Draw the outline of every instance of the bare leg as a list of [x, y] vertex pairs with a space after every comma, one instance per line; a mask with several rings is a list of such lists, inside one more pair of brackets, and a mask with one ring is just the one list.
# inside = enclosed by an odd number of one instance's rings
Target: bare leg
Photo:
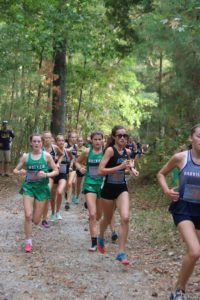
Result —
[[32, 233], [32, 222], [33, 214], [34, 198], [30, 197], [26, 195], [23, 195], [23, 201], [24, 209], [25, 219], [24, 224], [25, 238], [27, 239], [31, 239]]
[[104, 238], [104, 234], [107, 227], [110, 223], [113, 215], [113, 210], [115, 203], [115, 201], [111, 200], [102, 199], [101, 202], [102, 204], [103, 218], [100, 223], [100, 232], [99, 236], [100, 238]]
[[61, 207], [62, 200], [62, 196], [66, 186], [66, 180], [64, 179], [60, 179], [57, 187], [57, 191], [56, 195], [57, 193], [56, 206], [56, 212], [59, 212]]
[[77, 172], [73, 171], [69, 173], [69, 176], [67, 186], [67, 198], [66, 202], [70, 203], [71, 202], [72, 192], [72, 188], [74, 180], [75, 176], [76, 178], [76, 173]]
[[96, 237], [97, 235], [97, 206], [96, 208], [97, 195], [94, 193], [87, 193], [86, 195], [86, 199], [88, 207], [89, 217], [89, 223], [90, 233], [91, 237]]
[[[42, 220], [47, 220], [47, 218], [49, 207], [49, 201], [46, 201], [44, 211], [42, 218]], [[53, 183], [53, 179], [51, 178], [49, 178], [49, 187], [52, 192]]]
[[35, 200], [34, 210], [33, 217], [33, 221], [35, 225], [38, 225], [40, 223], [42, 215], [44, 211], [45, 205], [48, 200], [40, 201]]
[[56, 199], [56, 194], [57, 186], [55, 183], [52, 188], [52, 192], [51, 207], [52, 215], [56, 214], [55, 213], [55, 209]]
[[76, 188], [76, 193], [78, 199], [79, 197], [81, 192], [81, 188], [83, 177], [78, 177], [77, 175]]
[[9, 174], [9, 170], [10, 162], [6, 162], [5, 160], [4, 165], [4, 174]]
[[197, 260], [199, 259], [200, 255], [200, 230], [195, 230], [194, 224], [190, 221], [183, 221], [178, 224], [178, 229], [187, 247], [187, 252], [184, 258], [183, 259], [182, 266], [179, 273], [178, 279], [176, 284], [176, 288], [179, 288], [185, 291], [186, 285], [192, 273]]
[[128, 232], [129, 226], [129, 197], [128, 192], [125, 191], [119, 195], [116, 201], [117, 208], [118, 208], [121, 219], [121, 221], [119, 233], [119, 248], [120, 252], [124, 252], [125, 250], [125, 246], [127, 239]]

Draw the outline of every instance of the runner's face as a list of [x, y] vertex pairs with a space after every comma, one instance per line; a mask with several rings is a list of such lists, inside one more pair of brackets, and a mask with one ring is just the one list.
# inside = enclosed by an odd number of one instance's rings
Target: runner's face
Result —
[[70, 143], [74, 145], [75, 143], [76, 145], [77, 139], [77, 135], [76, 134], [72, 134], [70, 137]]
[[198, 151], [200, 151], [200, 127], [197, 127], [195, 130], [195, 131], [191, 137], [192, 147], [193, 148]]
[[94, 135], [91, 141], [92, 141], [92, 147], [96, 150], [100, 150], [102, 146], [103, 142], [102, 136], [100, 135]]
[[62, 149], [63, 148], [64, 148], [65, 141], [63, 137], [62, 139], [61, 137], [57, 139], [57, 143], [58, 147]]
[[125, 147], [125, 146], [127, 143], [128, 136], [125, 129], [121, 129], [117, 130], [117, 131], [114, 138], [115, 140], [115, 144], [121, 147]]
[[79, 147], [83, 146], [83, 139], [82, 138], [78, 138], [77, 141], [77, 143]]
[[52, 135], [49, 133], [45, 133], [43, 136], [43, 142], [45, 146], [50, 146], [52, 141]]
[[36, 150], [36, 151], [41, 149], [42, 147], [42, 142], [41, 137], [37, 136], [33, 136], [32, 139], [31, 143], [32, 149], [32, 150]]

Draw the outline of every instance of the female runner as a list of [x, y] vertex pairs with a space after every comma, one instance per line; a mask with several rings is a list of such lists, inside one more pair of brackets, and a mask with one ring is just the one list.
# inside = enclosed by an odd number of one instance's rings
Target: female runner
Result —
[[[58, 148], [62, 151], [63, 151], [63, 155], [59, 163], [59, 173], [54, 179], [54, 184], [52, 190], [51, 210], [52, 209], [51, 221], [60, 220], [62, 220], [62, 217], [60, 211], [62, 200], [62, 196], [66, 186], [67, 179], [67, 175], [69, 172], [70, 158], [67, 152], [64, 148], [65, 143], [64, 136], [59, 134], [56, 138], [56, 143]], [[72, 155], [71, 158], [72, 160]]]
[[[82, 174], [77, 168], [76, 171], [77, 178], [76, 183], [76, 198], [79, 200], [81, 189], [82, 182], [84, 175], [85, 174]], [[77, 158], [76, 158], [77, 160], [79, 156], [84, 152], [85, 152], [87, 148], [82, 144], [84, 144], [83, 137], [79, 136], [77, 139], [77, 150], [76, 155], [77, 153]]]
[[[78, 204], [78, 200], [75, 195], [76, 174], [75, 162], [77, 157], [77, 144], [76, 146], [77, 139], [77, 135], [75, 132], [71, 132], [69, 136], [69, 143], [66, 149], [68, 153], [71, 153], [73, 158], [73, 159], [70, 164], [69, 171], [69, 176], [67, 186], [67, 192], [66, 190], [67, 197], [65, 205], [65, 210], [69, 210], [70, 208], [70, 204], [71, 200], [74, 204]], [[73, 192], [74, 189], [74, 194]]]
[[[63, 153], [57, 145], [54, 144], [56, 143], [52, 143], [52, 135], [50, 131], [46, 131], [42, 134], [43, 148], [43, 149], [51, 155], [54, 161], [54, 163], [55, 161], [58, 168], [59, 166], [59, 162], [60, 158], [63, 154]], [[46, 201], [45, 206], [44, 212], [42, 218], [42, 226], [45, 228], [49, 228], [49, 223], [47, 222], [47, 218], [49, 206], [49, 201]], [[52, 191], [53, 183], [53, 178], [49, 178], [49, 186], [51, 191]], [[49, 172], [53, 171], [51, 170], [53, 169], [49, 169]]]
[[[192, 145], [192, 149], [174, 154], [163, 168], [159, 171], [157, 176], [164, 193], [172, 200], [169, 210], [172, 214], [175, 225], [176, 225], [181, 236], [186, 245], [186, 253], [184, 258], [182, 264], [175, 287], [175, 291], [171, 295], [170, 300], [182, 300], [186, 299], [185, 293], [186, 285], [192, 273], [196, 263], [200, 256], [200, 124], [197, 124], [191, 129], [190, 138]], [[169, 187], [166, 180], [166, 176], [175, 168], [179, 168], [179, 190]]]
[[[101, 207], [99, 199], [100, 197], [100, 190], [103, 179], [103, 177], [99, 176], [97, 172], [99, 164], [103, 156], [102, 145], [103, 135], [100, 131], [96, 131], [91, 134], [91, 147], [86, 150], [80, 155], [76, 161], [76, 166], [80, 173], [85, 175], [82, 192], [85, 194], [86, 200], [87, 205], [89, 213], [89, 226], [91, 238], [91, 246], [89, 249], [89, 251], [93, 252], [97, 250], [97, 222], [101, 216]], [[86, 169], [84, 168], [86, 164]]]
[[107, 148], [99, 166], [99, 174], [105, 177], [101, 192], [103, 214], [103, 218], [100, 224], [100, 234], [98, 240], [98, 249], [100, 253], [105, 253], [104, 238], [104, 233], [107, 227], [110, 223], [114, 212], [115, 204], [119, 212], [121, 220], [119, 235], [119, 252], [116, 258], [120, 262], [125, 265], [130, 264], [125, 253], [125, 246], [127, 238], [128, 233], [129, 217], [129, 198], [127, 184], [125, 178], [125, 170], [129, 168], [134, 176], [138, 176], [138, 171], [134, 168], [134, 164], [130, 159], [130, 150], [125, 148], [127, 141], [128, 136], [124, 127], [120, 126], [115, 126], [112, 130], [111, 137], [112, 139], [111, 146]]
[[[25, 233], [25, 246], [24, 248], [26, 252], [30, 252], [32, 249], [32, 221], [37, 225], [41, 220], [42, 215], [44, 210], [46, 201], [50, 200], [51, 196], [50, 189], [48, 183], [50, 177], [55, 177], [58, 173], [58, 169], [53, 160], [50, 154], [42, 150], [42, 137], [38, 134], [33, 134], [30, 138], [31, 152], [23, 154], [18, 164], [14, 170], [13, 169], [14, 174], [27, 174], [20, 190], [20, 192], [23, 196], [23, 201], [25, 216], [25, 221], [24, 225]], [[53, 171], [48, 172], [49, 166]], [[26, 171], [24, 168], [25, 165]]]

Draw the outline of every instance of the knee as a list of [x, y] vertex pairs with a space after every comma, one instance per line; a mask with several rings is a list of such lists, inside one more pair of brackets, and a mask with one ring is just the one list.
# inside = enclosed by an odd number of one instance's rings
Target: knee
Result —
[[105, 223], [107, 224], [105, 225], [109, 225], [111, 223], [112, 217], [113, 216], [107, 216], [103, 215], [103, 220], [101, 220]]
[[129, 222], [129, 216], [122, 216], [121, 220], [122, 224], [123, 224], [127, 225]]
[[91, 213], [90, 213], [89, 217], [90, 221], [94, 221], [92, 222], [96, 221], [96, 214], [97, 213], [93, 212]]
[[68, 182], [67, 187], [68, 189], [72, 188], [72, 182]]
[[25, 221], [30, 222], [32, 222], [32, 213], [26, 213], [25, 216]]
[[61, 190], [57, 190], [57, 194], [60, 198], [62, 196], [63, 192]]
[[41, 219], [42, 218], [37, 219], [39, 218], [33, 218], [33, 222], [36, 226], [37, 225], [40, 223]]
[[102, 214], [101, 213], [97, 213], [96, 218], [96, 219], [98, 222], [101, 218]]
[[192, 260], [198, 260], [200, 257], [200, 248], [196, 249], [195, 249], [189, 252], [189, 256], [190, 256]]

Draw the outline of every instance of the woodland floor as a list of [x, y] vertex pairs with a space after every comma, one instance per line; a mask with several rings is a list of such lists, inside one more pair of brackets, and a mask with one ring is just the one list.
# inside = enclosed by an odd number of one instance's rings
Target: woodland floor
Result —
[[[63, 220], [52, 223], [50, 229], [44, 229], [41, 225], [33, 227], [33, 253], [24, 253], [23, 248], [24, 233], [23, 228], [23, 217], [22, 197], [18, 194], [19, 182], [13, 177], [8, 178], [0, 177], [0, 290], [0, 300], [51, 299], [89, 299], [95, 300], [112, 299], [145, 299], [168, 299], [179, 268], [181, 259], [183, 254], [179, 249], [171, 251], [168, 246], [152, 247], [150, 241], [131, 222], [127, 247], [127, 253], [131, 264], [126, 267], [119, 264], [115, 259], [118, 249], [117, 244], [112, 244], [110, 240], [110, 230], [107, 231], [106, 240], [107, 254], [91, 253], [87, 250], [90, 244], [87, 211], [83, 208], [83, 204], [73, 205], [68, 212], [62, 211]], [[200, 299], [200, 270], [198, 264], [188, 286], [188, 299], [196, 300]]]

